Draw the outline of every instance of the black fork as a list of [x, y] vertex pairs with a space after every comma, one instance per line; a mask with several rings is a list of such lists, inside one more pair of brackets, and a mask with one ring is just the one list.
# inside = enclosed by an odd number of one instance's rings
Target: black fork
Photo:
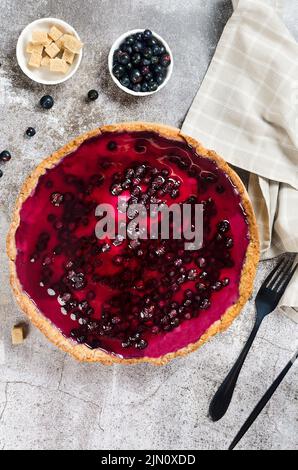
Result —
[[231, 401], [240, 371], [264, 318], [276, 308], [290, 281], [297, 267], [297, 263], [293, 268], [294, 257], [284, 257], [277, 265], [264, 281], [256, 297], [255, 302], [257, 312], [254, 326], [250, 336], [246, 344], [233, 367], [215, 394], [211, 402], [209, 409], [209, 415], [213, 421], [217, 421], [223, 417], [227, 410]]

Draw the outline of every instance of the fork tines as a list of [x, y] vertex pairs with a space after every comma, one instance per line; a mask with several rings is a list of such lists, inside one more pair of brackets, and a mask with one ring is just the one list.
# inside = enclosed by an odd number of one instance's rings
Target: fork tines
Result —
[[284, 291], [291, 279], [297, 267], [297, 263], [292, 270], [292, 268], [294, 263], [295, 255], [287, 257], [283, 257], [282, 259], [268, 276], [265, 281], [263, 285], [263, 289], [268, 289], [278, 294], [282, 295]]

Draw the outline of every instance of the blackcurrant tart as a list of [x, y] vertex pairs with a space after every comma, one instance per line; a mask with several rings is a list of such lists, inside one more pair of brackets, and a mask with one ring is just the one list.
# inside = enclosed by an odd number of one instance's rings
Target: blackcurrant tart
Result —
[[[81, 361], [99, 361], [105, 364], [147, 362], [162, 364], [173, 358], [194, 351], [211, 336], [227, 328], [238, 314], [251, 293], [259, 254], [258, 237], [254, 215], [244, 186], [230, 167], [216, 154], [174, 128], [146, 123], [131, 123], [100, 128], [73, 141], [42, 162], [24, 184], [19, 197], [10, 230], [7, 243], [13, 289], [20, 306], [38, 328], [56, 345]], [[172, 232], [168, 238], [129, 238], [129, 224], [126, 239], [116, 230], [115, 236], [98, 239], [95, 230], [98, 219], [96, 209], [99, 203], [109, 203], [129, 223], [137, 216], [121, 206], [118, 196], [143, 205], [147, 211], [152, 203], [159, 207], [165, 204], [201, 204], [203, 209], [203, 244], [199, 249], [185, 250], [185, 239], [174, 237]]]

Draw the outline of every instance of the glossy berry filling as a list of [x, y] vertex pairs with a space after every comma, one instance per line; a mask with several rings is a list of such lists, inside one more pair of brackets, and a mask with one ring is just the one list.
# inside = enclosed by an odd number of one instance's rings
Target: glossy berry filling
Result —
[[[35, 190], [22, 206], [19, 227], [16, 233], [17, 256], [16, 261], [17, 274], [24, 290], [44, 315], [66, 336], [91, 348], [98, 348], [126, 358], [146, 356], [157, 357], [175, 351], [199, 340], [202, 335], [239, 298], [239, 282], [249, 240], [248, 224], [237, 189], [226, 174], [210, 159], [198, 155], [192, 147], [183, 142], [172, 141], [152, 132], [121, 132], [104, 134], [84, 142], [76, 151], [62, 159], [59, 164], [41, 176]], [[99, 219], [95, 215], [95, 209], [99, 203], [108, 203], [116, 207], [119, 195], [124, 196], [131, 202], [149, 204], [173, 203], [204, 204], [204, 241], [201, 250], [185, 251], [183, 239], [156, 240], [124, 239], [119, 235], [99, 241], [95, 235], [95, 226]], [[133, 220], [134, 214], [127, 213], [127, 220]]]

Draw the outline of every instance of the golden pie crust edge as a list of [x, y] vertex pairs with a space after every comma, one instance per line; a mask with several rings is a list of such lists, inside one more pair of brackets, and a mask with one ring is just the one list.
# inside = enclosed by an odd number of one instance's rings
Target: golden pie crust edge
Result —
[[[246, 190], [242, 182], [238, 176], [220, 156], [213, 151], [205, 148], [196, 140], [181, 133], [179, 129], [165, 125], [142, 122], [132, 122], [103, 126], [88, 132], [73, 140], [41, 162], [32, 172], [23, 185], [17, 199], [16, 204], [7, 238], [7, 253], [9, 258], [10, 278], [11, 286], [19, 306], [37, 328], [55, 345], [78, 360], [84, 362], [100, 362], [106, 365], [111, 365], [115, 363], [130, 364], [145, 362], [157, 365], [165, 364], [174, 358], [185, 355], [196, 350], [214, 335], [227, 329], [238, 315], [252, 293], [254, 280], [260, 254], [258, 231], [254, 212]], [[54, 166], [65, 156], [75, 151], [84, 141], [107, 132], [120, 132], [123, 131], [152, 131], [169, 139], [186, 142], [194, 148], [198, 154], [216, 161], [217, 165], [228, 175], [239, 191], [243, 207], [247, 216], [249, 228], [250, 240], [242, 270], [239, 288], [239, 298], [237, 302], [226, 310], [222, 317], [208, 328], [198, 341], [174, 352], [168, 353], [157, 358], [146, 357], [126, 359], [107, 353], [98, 349], [91, 350], [87, 346], [78, 344], [67, 338], [41, 313], [23, 290], [16, 273], [15, 261], [17, 252], [15, 241], [15, 234], [20, 222], [20, 210], [24, 202], [35, 188], [41, 175]]]

